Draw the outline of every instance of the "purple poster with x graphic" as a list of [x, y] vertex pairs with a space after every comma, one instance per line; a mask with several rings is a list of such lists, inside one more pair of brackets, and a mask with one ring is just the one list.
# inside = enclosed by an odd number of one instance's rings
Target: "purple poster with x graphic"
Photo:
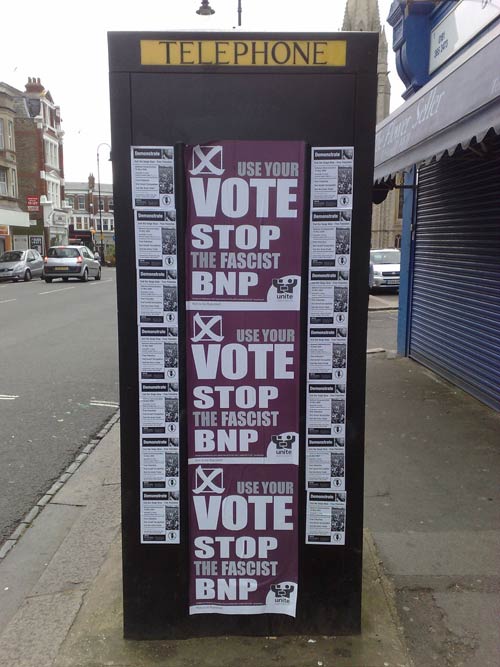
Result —
[[301, 142], [267, 142], [224, 141], [186, 147], [185, 158], [187, 203], [186, 249], [188, 486], [189, 505], [190, 613], [254, 614], [275, 613], [295, 616], [298, 588], [298, 508], [300, 309], [304, 191], [305, 144]]

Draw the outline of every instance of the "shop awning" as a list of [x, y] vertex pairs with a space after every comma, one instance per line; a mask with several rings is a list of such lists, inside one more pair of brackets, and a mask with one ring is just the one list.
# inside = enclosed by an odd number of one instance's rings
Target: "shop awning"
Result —
[[473, 138], [480, 142], [491, 127], [500, 134], [500, 25], [497, 25], [421, 89], [398, 109], [377, 125], [375, 151], [375, 181], [386, 179], [407, 167], [441, 157], [446, 150], [451, 155], [460, 144], [465, 149]]
[[10, 226], [29, 227], [30, 223], [29, 214], [24, 212], [8, 209], [0, 208], [0, 225], [5, 226]]

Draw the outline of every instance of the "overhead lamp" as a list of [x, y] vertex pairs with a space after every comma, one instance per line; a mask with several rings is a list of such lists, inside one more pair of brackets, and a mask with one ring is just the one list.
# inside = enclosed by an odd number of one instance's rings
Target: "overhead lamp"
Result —
[[216, 12], [212, 9], [209, 4], [209, 0], [202, 0], [200, 8], [195, 12], [199, 15], [205, 16], [212, 15]]

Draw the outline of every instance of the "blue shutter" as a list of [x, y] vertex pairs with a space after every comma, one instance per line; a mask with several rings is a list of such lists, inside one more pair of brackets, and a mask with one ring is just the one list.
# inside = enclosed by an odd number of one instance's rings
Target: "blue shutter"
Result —
[[414, 241], [414, 269], [412, 291], [410, 336], [410, 356], [443, 376], [495, 409], [500, 411], [500, 139], [494, 136], [471, 150], [458, 150], [454, 155], [420, 168]]

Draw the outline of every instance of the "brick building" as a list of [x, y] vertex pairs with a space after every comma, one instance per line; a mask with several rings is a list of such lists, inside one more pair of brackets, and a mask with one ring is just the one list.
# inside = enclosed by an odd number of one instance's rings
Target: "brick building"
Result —
[[0, 82], [0, 253], [12, 249], [12, 240], [11, 231], [12, 227], [21, 228], [28, 234], [30, 225], [29, 216], [21, 208], [19, 199], [18, 170], [16, 145], [14, 123], [15, 125], [15, 100], [8, 87]]
[[68, 243], [69, 210], [64, 198], [63, 132], [61, 126], [60, 108], [55, 104], [49, 91], [45, 89], [39, 79], [29, 78], [24, 92], [4, 83], [0, 83], [0, 91], [10, 99], [14, 124], [15, 146], [15, 170], [17, 177], [17, 207], [29, 215], [29, 222], [27, 227], [18, 223], [9, 225], [8, 245], [20, 249], [31, 245], [41, 250], [40, 241], [43, 247], [50, 245]]
[[[113, 188], [111, 184], [96, 184], [93, 174], [89, 174], [88, 182], [66, 182], [65, 191], [68, 204], [72, 209], [69, 231], [70, 242], [78, 243], [82, 242], [93, 250], [98, 252], [106, 258], [114, 255], [114, 221]], [[99, 189], [101, 197], [99, 201]]]

